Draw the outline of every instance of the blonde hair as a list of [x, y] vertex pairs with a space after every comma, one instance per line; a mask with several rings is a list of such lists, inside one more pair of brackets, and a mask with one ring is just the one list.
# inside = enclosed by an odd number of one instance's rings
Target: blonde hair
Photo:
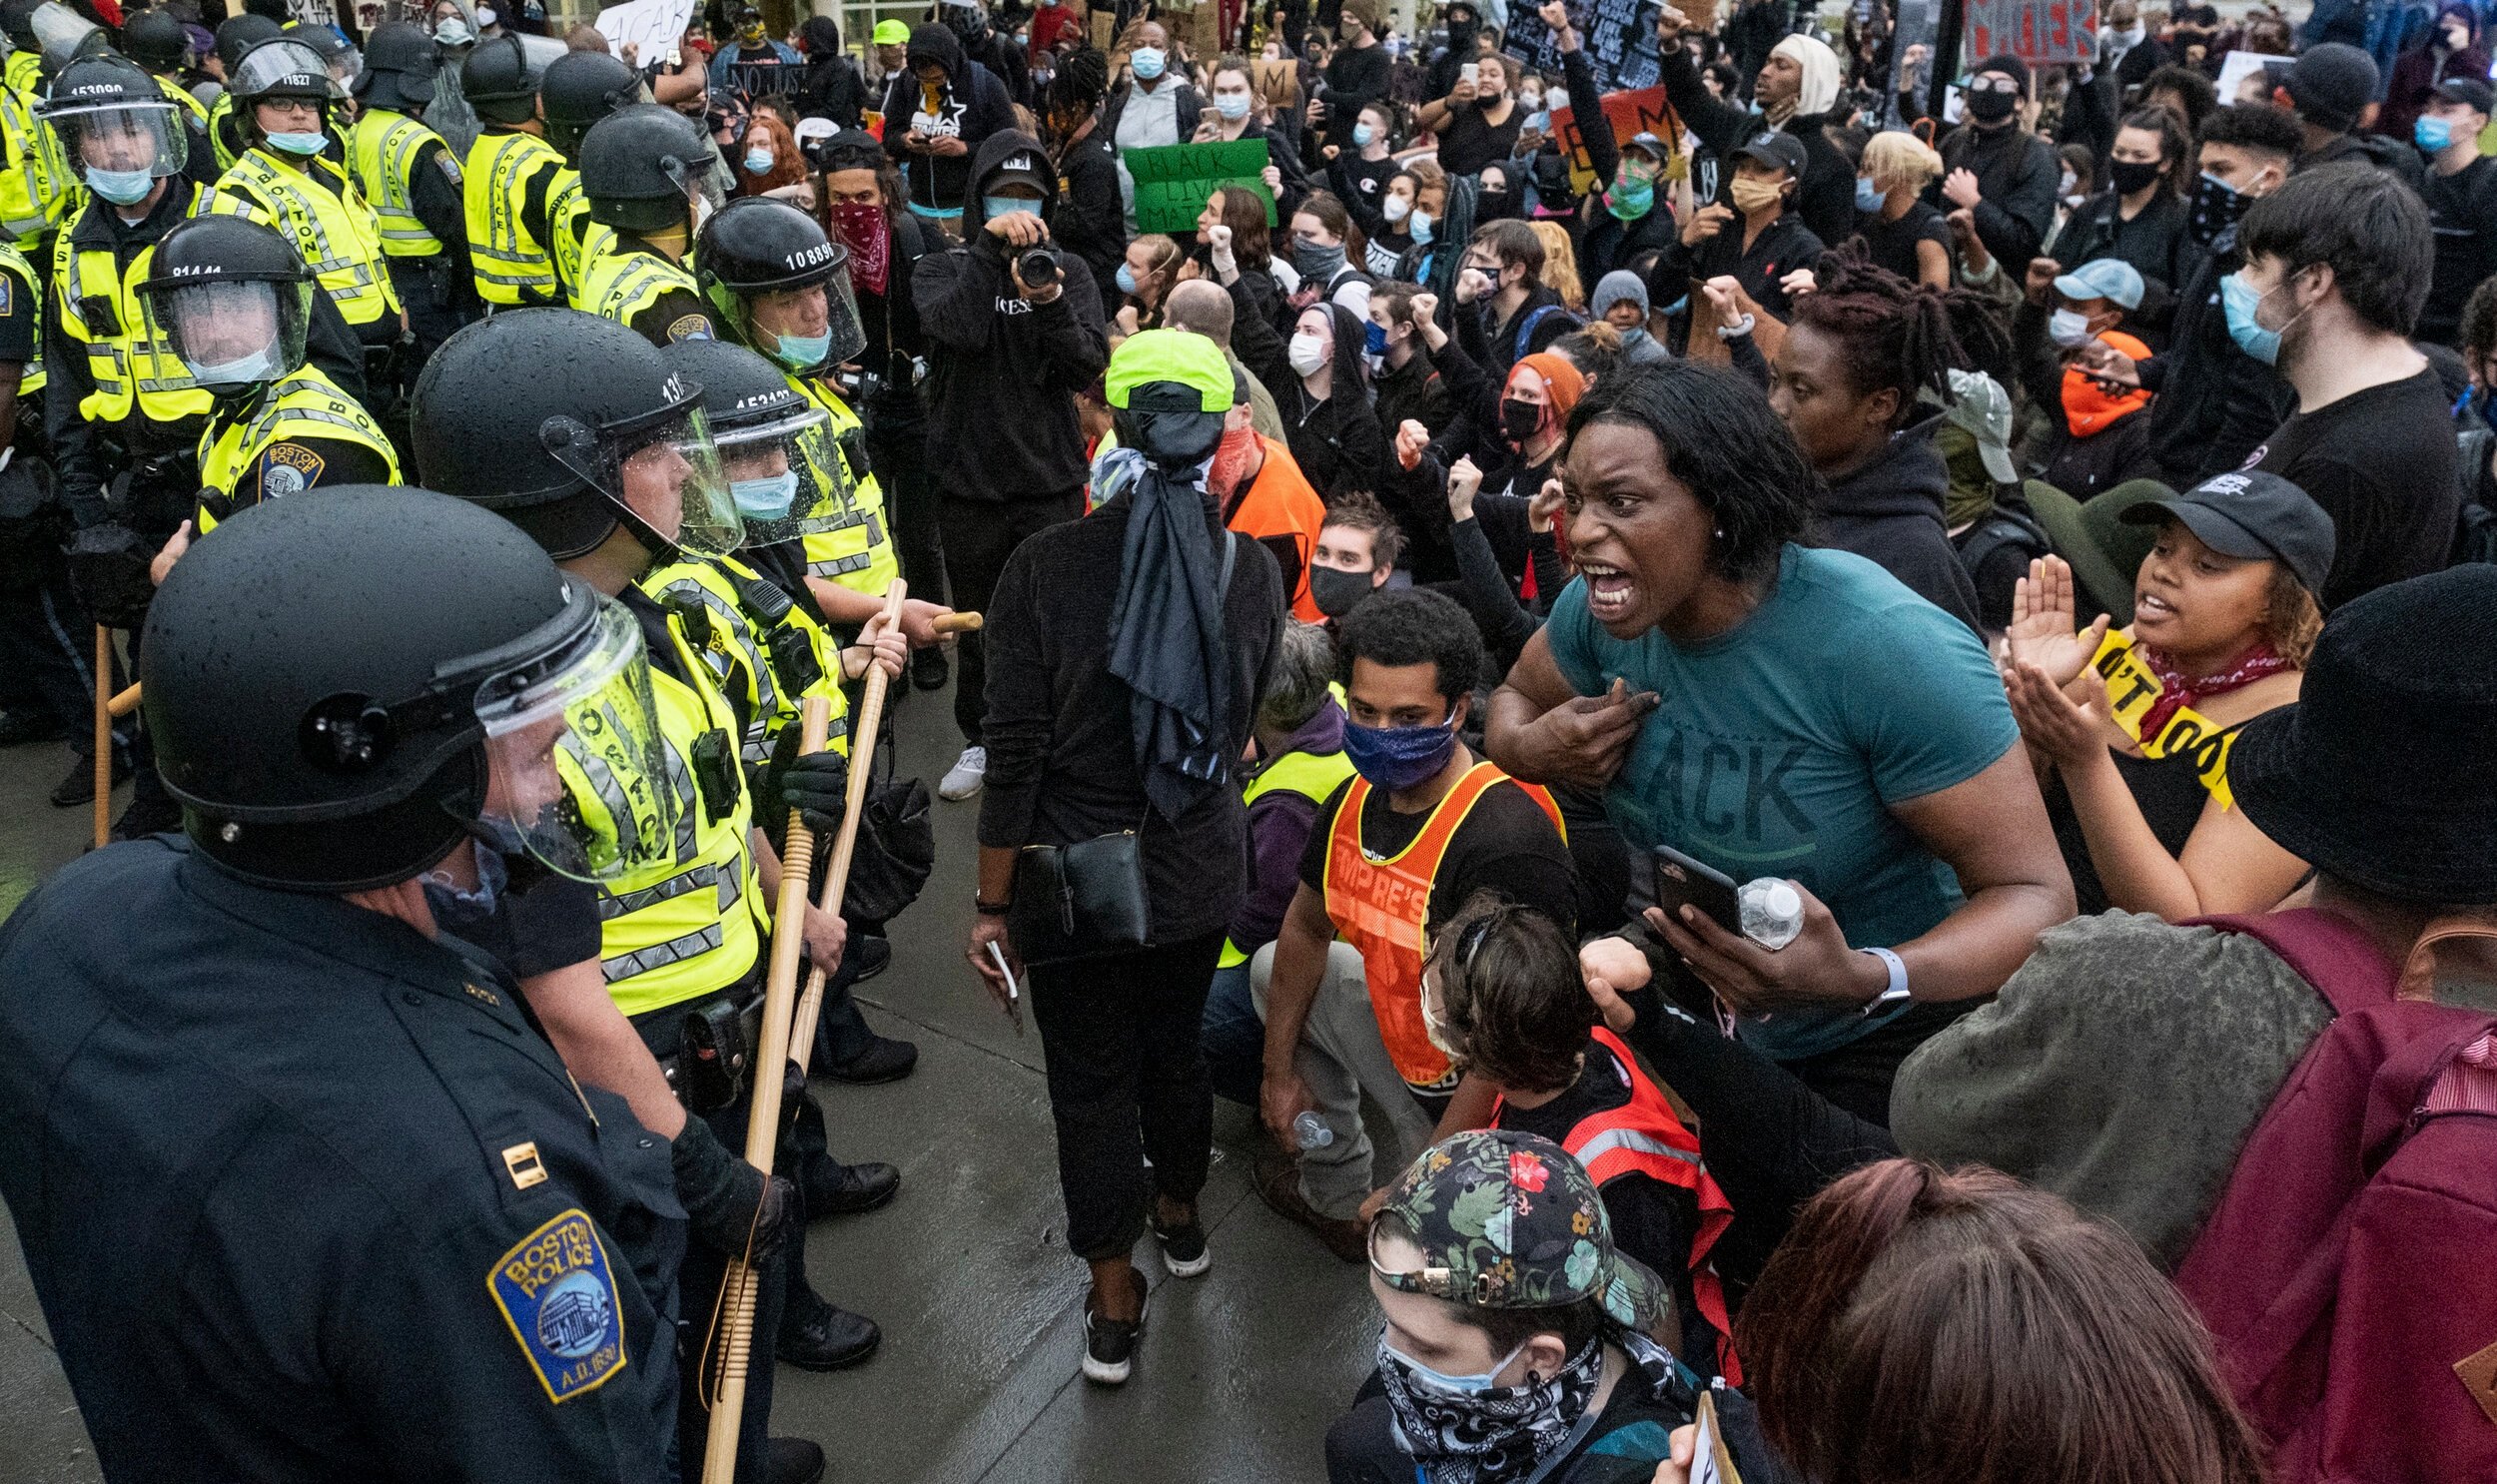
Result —
[[2267, 596], [2267, 610], [2263, 626], [2274, 652], [2300, 671], [2307, 667], [2324, 621], [2319, 604], [2285, 562], [2277, 562]]
[[1904, 131], [1884, 131], [1873, 136], [1865, 147], [1860, 173], [1885, 193], [1902, 188], [1918, 192], [1943, 174], [1944, 166], [1940, 156], [1917, 137]]
[[1539, 282], [1557, 293], [1573, 313], [1585, 313], [1586, 296], [1578, 274], [1574, 252], [1567, 231], [1558, 222], [1539, 220], [1526, 224], [1544, 246], [1545, 258]]

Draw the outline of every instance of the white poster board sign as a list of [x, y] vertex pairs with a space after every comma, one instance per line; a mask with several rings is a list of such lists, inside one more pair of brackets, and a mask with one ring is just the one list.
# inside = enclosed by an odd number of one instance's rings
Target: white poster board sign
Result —
[[[2232, 51], [2226, 54], [2217, 81], [2218, 102], [2225, 107], [2240, 102], [2239, 91], [2249, 78], [2256, 77], [2270, 64], [2278, 64], [2285, 68], [2296, 60], [2292, 57], [2261, 54], [2244, 51]], [[2255, 101], [2269, 102], [2269, 90], [2265, 88], [2263, 98]]]
[[677, 61], [679, 44], [694, 11], [694, 0], [631, 0], [599, 11], [593, 24], [620, 57], [628, 45], [635, 48], [636, 65], [643, 67], [662, 62], [672, 65]]

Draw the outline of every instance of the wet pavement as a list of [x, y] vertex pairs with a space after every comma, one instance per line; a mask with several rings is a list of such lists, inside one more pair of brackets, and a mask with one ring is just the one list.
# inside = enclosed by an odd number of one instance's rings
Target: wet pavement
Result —
[[[1215, 1265], [1200, 1279], [1170, 1280], [1147, 1238], [1137, 1259], [1155, 1286], [1135, 1377], [1122, 1389], [1091, 1387], [1079, 1374], [1084, 1266], [1067, 1252], [1038, 1036], [1018, 1037], [977, 986], [960, 953], [972, 917], [975, 802], [936, 805], [939, 863], [919, 903], [893, 924], [894, 964], [858, 993], [873, 1024], [922, 1048], [915, 1076], [881, 1088], [816, 1085], [839, 1156], [891, 1160], [905, 1171], [899, 1196], [885, 1209], [812, 1227], [807, 1262], [818, 1291], [884, 1326], [883, 1350], [860, 1368], [827, 1376], [780, 1368], [773, 1431], [819, 1439], [834, 1458], [828, 1479], [904, 1484], [1036, 1481], [1241, 1484], [1323, 1479], [1322, 1435], [1366, 1374], [1377, 1321], [1360, 1274], [1265, 1208], [1248, 1186], [1253, 1118], [1218, 1100], [1216, 1160], [1202, 1206]], [[12, 1237], [0, 1241], [0, 1479], [36, 1484], [100, 1477]], [[44, 796], [68, 765], [66, 749], [50, 744], [0, 752], [0, 912], [80, 848], [88, 814], [51, 808]], [[959, 747], [947, 693], [913, 693], [902, 706], [900, 767], [935, 783]]]

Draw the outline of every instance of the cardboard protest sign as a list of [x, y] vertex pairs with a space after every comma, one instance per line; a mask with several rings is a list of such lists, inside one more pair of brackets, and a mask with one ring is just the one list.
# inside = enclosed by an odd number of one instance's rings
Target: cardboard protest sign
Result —
[[682, 39], [695, 7], [691, 0], [630, 0], [624, 4], [610, 6], [596, 13], [594, 27], [609, 41], [611, 50], [620, 56], [625, 46], [634, 47], [638, 65], [675, 61]]
[[[1679, 151], [1682, 127], [1660, 86], [1635, 91], [1608, 93], [1598, 100], [1613, 130], [1616, 145], [1624, 144], [1641, 132], [1654, 133], [1673, 155], [1666, 167], [1667, 179], [1680, 179], [1688, 168]], [[1572, 189], [1582, 195], [1595, 185], [1595, 176], [1573, 107], [1552, 111], [1552, 133], [1569, 164]]]
[[2094, 62], [2097, 50], [2095, 0], [1967, 0], [1964, 67], [1989, 57], [2010, 53], [2032, 66]]
[[[1661, 7], [1657, 0], [1571, 0], [1572, 20], [1581, 32], [1588, 62], [1601, 91], [1644, 89], [1657, 83], [1659, 75], [1654, 26]], [[1518, 0], [1511, 1], [1502, 52], [1555, 79], [1563, 76], [1563, 60], [1556, 41], [1536, 10]]]
[[1246, 139], [1239, 141], [1124, 149], [1120, 156], [1135, 184], [1135, 214], [1139, 233], [1192, 234], [1212, 192], [1222, 185], [1240, 185], [1265, 200], [1267, 225], [1276, 223], [1274, 200], [1260, 176], [1269, 161], [1264, 139]]
[[2296, 60], [2291, 57], [2232, 50], [2224, 56], [2217, 83], [2218, 101], [2223, 107], [2243, 102], [2269, 102], [2272, 91], [2267, 73], [2274, 66], [2284, 70]]

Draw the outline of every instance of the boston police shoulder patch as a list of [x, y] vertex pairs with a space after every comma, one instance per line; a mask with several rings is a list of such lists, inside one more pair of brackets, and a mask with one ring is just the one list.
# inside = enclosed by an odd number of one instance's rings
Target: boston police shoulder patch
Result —
[[506, 1252], [488, 1274], [488, 1288], [551, 1401], [558, 1404], [597, 1388], [626, 1365], [620, 1300], [600, 1236], [585, 1212], [573, 1207], [550, 1219]]
[[261, 494], [263, 498], [276, 498], [299, 493], [317, 482], [326, 467], [326, 459], [309, 447], [293, 442], [280, 442], [270, 446], [264, 454], [261, 466]]
[[707, 316], [700, 314], [688, 314], [679, 317], [668, 325], [666, 333], [671, 344], [712, 339], [711, 323]]

